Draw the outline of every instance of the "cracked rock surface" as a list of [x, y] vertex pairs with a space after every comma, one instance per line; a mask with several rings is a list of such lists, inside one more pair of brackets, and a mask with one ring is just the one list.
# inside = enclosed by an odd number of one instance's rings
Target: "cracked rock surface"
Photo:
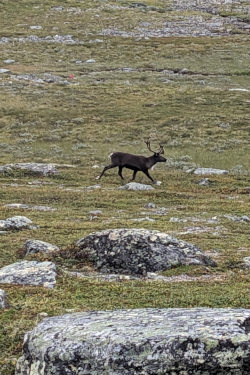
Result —
[[78, 259], [83, 259], [91, 262], [100, 271], [106, 273], [122, 273], [142, 275], [151, 272], [161, 271], [177, 265], [191, 265], [189, 264], [215, 266], [215, 262], [204, 254], [199, 247], [181, 240], [179, 240], [165, 233], [156, 230], [136, 229], [123, 229], [112, 229], [99, 232], [93, 233], [79, 240], [77, 244], [79, 248], [72, 252], [72, 256]]
[[24, 260], [4, 267], [0, 269], [0, 283], [5, 284], [13, 284], [28, 285], [41, 286], [49, 288], [53, 288], [56, 283], [56, 266], [54, 263], [46, 261], [47, 262], [29, 261]]
[[69, 314], [45, 319], [32, 331], [25, 335], [22, 355], [17, 362], [15, 375], [99, 375], [103, 374], [114, 375], [132, 375], [136, 374], [153, 375], [181, 375], [185, 374], [194, 375], [206, 375], [210, 374], [223, 375], [248, 375], [250, 371], [250, 310], [242, 309], [219, 309], [195, 308], [193, 309], [144, 309], [90, 312]]

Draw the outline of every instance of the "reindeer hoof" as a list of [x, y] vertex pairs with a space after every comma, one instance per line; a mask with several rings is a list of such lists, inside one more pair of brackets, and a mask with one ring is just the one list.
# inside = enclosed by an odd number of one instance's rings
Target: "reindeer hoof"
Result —
[[160, 181], [155, 181], [155, 183], [154, 181], [155, 185], [160, 186], [162, 182]]

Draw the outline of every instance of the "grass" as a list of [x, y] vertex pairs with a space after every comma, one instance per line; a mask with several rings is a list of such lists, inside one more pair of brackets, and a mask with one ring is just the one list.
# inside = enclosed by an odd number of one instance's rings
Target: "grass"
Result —
[[[129, 7], [132, 1], [109, 2], [108, 5], [127, 6], [126, 10], [104, 6], [102, 1], [35, 1], [27, 0], [20, 2], [5, 0], [0, 3], [3, 23], [0, 37], [18, 38], [35, 34], [40, 37], [71, 34], [83, 44], [33, 43], [21, 43], [14, 41], [0, 45], [1, 52], [0, 66], [10, 69], [12, 75], [0, 75], [0, 152], [1, 164], [17, 162], [53, 162], [63, 164], [73, 164], [74, 168], [62, 168], [56, 177], [40, 177], [17, 171], [0, 175], [0, 220], [16, 215], [26, 215], [39, 229], [13, 232], [0, 236], [0, 267], [23, 259], [22, 247], [26, 240], [32, 238], [48, 241], [61, 247], [60, 253], [54, 256], [34, 255], [27, 259], [51, 260], [56, 262], [59, 272], [56, 289], [1, 285], [7, 292], [10, 308], [0, 312], [0, 375], [13, 375], [16, 361], [20, 355], [24, 333], [36, 326], [43, 312], [50, 316], [72, 311], [152, 307], [193, 307], [198, 306], [250, 308], [249, 291], [249, 273], [241, 266], [243, 258], [250, 255], [249, 238], [249, 224], [228, 220], [224, 215], [249, 215], [249, 195], [245, 187], [250, 186], [249, 169], [249, 93], [232, 89], [249, 89], [249, 37], [246, 33], [236, 34], [226, 37], [179, 37], [142, 39], [102, 36], [100, 30], [111, 27], [128, 30], [141, 22], [151, 22], [155, 27], [176, 17], [179, 13], [167, 11], [173, 4], [152, 0], [145, 3], [158, 9], [150, 10]], [[219, 266], [215, 268], [181, 267], [165, 271], [165, 276], [176, 276], [184, 273], [190, 276], [211, 275], [208, 281], [170, 283], [135, 281], [105, 283], [71, 278], [62, 273], [63, 269], [82, 270], [84, 265], [71, 258], [71, 250], [77, 240], [91, 232], [120, 227], [134, 227], [160, 230], [195, 244], [211, 254]], [[108, 154], [115, 150], [147, 155], [144, 139], [149, 136], [152, 140], [152, 147], [157, 147], [158, 141], [164, 141], [167, 164], [158, 166], [151, 174], [163, 184], [148, 192], [130, 192], [117, 189], [121, 184], [116, 170], [111, 170], [101, 181], [102, 190], [85, 190], [96, 183], [96, 177], [108, 162]], [[209, 176], [211, 183], [208, 187], [197, 185], [201, 177], [186, 173], [181, 166], [190, 164], [230, 170], [229, 175]], [[6, 208], [7, 203], [22, 203], [32, 205], [48, 205], [57, 209], [52, 212], [29, 211]], [[70, 84], [33, 82], [32, 77], [44, 78], [44, 72], [59, 76]], [[160, 216], [144, 207], [149, 201], [166, 208], [165, 215]], [[208, 227], [207, 231], [199, 233], [187, 233], [187, 227]], [[96, 220], [90, 220], [90, 210], [101, 209], [103, 214]], [[149, 216], [153, 218], [154, 222], [133, 222], [134, 218]], [[148, 183], [147, 178], [138, 172], [137, 182]], [[42, 25], [42, 30], [31, 30], [30, 25]], [[19, 78], [24, 74], [32, 74], [29, 81]], [[231, 9], [238, 18], [243, 13], [238, 9]], [[6, 66], [4, 60], [12, 58], [16, 62]], [[171, 216], [188, 221], [171, 222]], [[218, 217], [218, 223], [206, 223], [213, 217]], [[224, 275], [220, 282], [212, 277], [218, 274]], [[65, 9], [56, 11], [50, 7], [60, 5]], [[176, 74], [183, 68], [187, 69], [187, 74]], [[185, 16], [198, 13], [188, 9]], [[95, 59], [95, 63], [86, 64], [87, 59]], [[125, 171], [126, 182], [132, 173]]]

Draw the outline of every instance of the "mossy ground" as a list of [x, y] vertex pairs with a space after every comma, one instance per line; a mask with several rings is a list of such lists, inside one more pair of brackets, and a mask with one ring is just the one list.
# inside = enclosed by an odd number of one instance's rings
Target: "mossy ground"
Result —
[[[224, 37], [180, 37], [141, 39], [100, 36], [98, 31], [118, 24], [129, 30], [140, 21], [156, 23], [172, 18], [173, 14], [166, 11], [167, 4], [160, 1], [146, 1], [148, 5], [158, 7], [158, 11], [150, 12], [132, 8], [126, 10], [104, 7], [102, 1], [21, 1], [1, 1], [2, 24], [0, 37], [16, 38], [35, 34], [40, 37], [70, 34], [84, 43], [73, 45], [41, 42], [35, 43], [20, 43], [15, 41], [1, 45], [1, 67], [8, 68], [15, 77], [1, 75], [0, 110], [0, 150], [1, 164], [24, 161], [70, 163], [76, 168], [61, 168], [59, 176], [42, 178], [19, 172], [0, 176], [0, 219], [24, 214], [40, 227], [36, 230], [12, 232], [0, 237], [0, 267], [22, 259], [22, 247], [26, 239], [34, 238], [47, 241], [62, 247], [61, 254], [54, 257], [36, 256], [32, 259], [53, 260], [58, 264], [59, 274], [56, 288], [50, 291], [42, 288], [0, 285], [7, 291], [10, 308], [0, 313], [0, 375], [11, 375], [20, 352], [24, 333], [36, 325], [41, 311], [52, 315], [85, 310], [150, 307], [250, 307], [249, 292], [249, 273], [240, 266], [243, 257], [250, 255], [249, 238], [249, 224], [230, 221], [223, 214], [249, 215], [249, 195], [244, 193], [249, 183], [249, 91], [230, 91], [238, 88], [249, 89], [249, 35], [240, 34]], [[141, 227], [163, 231], [198, 245], [205, 251], [216, 254], [217, 268], [181, 267], [164, 272], [170, 276], [185, 273], [189, 275], [213, 274], [220, 273], [226, 276], [220, 281], [170, 283], [134, 281], [104, 283], [70, 278], [62, 273], [62, 268], [81, 270], [83, 266], [70, 258], [70, 247], [79, 239], [93, 231], [120, 227]], [[108, 162], [108, 154], [115, 150], [148, 155], [144, 140], [149, 135], [155, 148], [158, 141], [165, 141], [166, 157], [176, 159], [188, 155], [196, 165], [233, 170], [227, 175], [210, 177], [211, 185], [206, 188], [197, 184], [201, 177], [188, 174], [181, 169], [160, 165], [151, 174], [163, 183], [151, 192], [133, 192], [117, 190], [121, 183], [115, 170], [110, 170], [101, 182], [102, 190], [85, 190], [84, 187], [96, 184], [96, 177]], [[29, 73], [42, 77], [44, 73], [54, 74], [70, 81], [69, 85], [51, 83], [37, 84], [30, 80], [15, 80], [16, 76]], [[151, 215], [155, 222], [133, 222], [134, 218], [143, 217], [144, 206], [149, 201], [167, 209], [166, 216]], [[21, 203], [33, 205], [48, 205], [58, 209], [53, 212], [14, 210], [3, 206], [8, 203]], [[170, 217], [209, 219], [218, 216], [219, 223], [171, 222]], [[188, 226], [210, 226], [212, 231], [182, 234]], [[90, 220], [89, 210], [102, 209], [102, 215], [97, 220]], [[166, 70], [177, 71], [184, 68], [188, 70], [189, 74], [168, 74]], [[138, 172], [137, 182], [149, 183], [147, 178]], [[131, 2], [114, 2], [110, 5], [129, 6]], [[7, 66], [2, 61], [11, 58], [17, 62]], [[30, 30], [30, 25], [42, 25], [42, 30]], [[54, 11], [51, 6], [64, 6], [63, 11]], [[127, 181], [132, 172], [124, 171]], [[96, 63], [84, 63], [89, 59], [94, 59]], [[41, 180], [42, 184], [34, 184], [34, 180]]]

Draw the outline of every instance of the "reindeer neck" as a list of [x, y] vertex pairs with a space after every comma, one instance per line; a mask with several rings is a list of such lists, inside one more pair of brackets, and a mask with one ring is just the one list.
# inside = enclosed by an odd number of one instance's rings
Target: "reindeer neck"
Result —
[[147, 157], [147, 166], [149, 170], [153, 165], [155, 165], [157, 162], [154, 155], [153, 155], [149, 157]]

